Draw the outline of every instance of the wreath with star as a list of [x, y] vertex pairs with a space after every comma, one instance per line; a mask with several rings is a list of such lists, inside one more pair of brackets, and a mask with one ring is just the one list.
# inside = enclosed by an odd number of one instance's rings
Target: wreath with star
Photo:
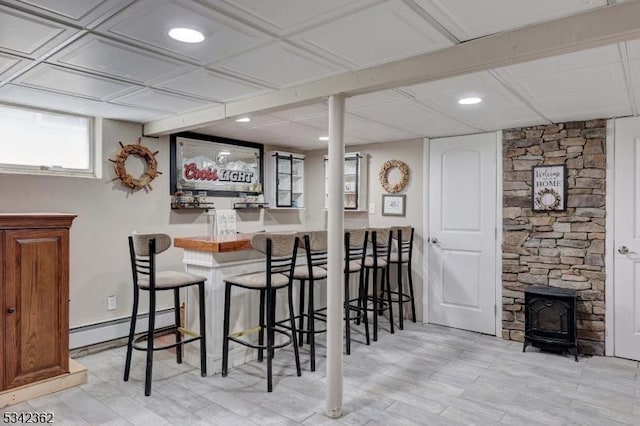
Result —
[[[388, 193], [398, 193], [404, 190], [408, 184], [409, 180], [409, 168], [407, 164], [398, 160], [389, 160], [382, 165], [379, 172], [378, 178], [381, 185]], [[390, 171], [396, 167], [400, 172], [401, 176], [400, 182], [394, 184], [390, 184], [388, 178]]]

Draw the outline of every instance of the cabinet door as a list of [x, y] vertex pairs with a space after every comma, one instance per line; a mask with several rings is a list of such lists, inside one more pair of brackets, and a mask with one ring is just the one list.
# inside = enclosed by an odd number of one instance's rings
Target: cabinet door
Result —
[[4, 341], [4, 389], [15, 387], [68, 372], [68, 229], [41, 229], [39, 230], [25, 230], [5, 231], [4, 242], [5, 268], [4, 273], [4, 320], [5, 324]]
[[345, 158], [345, 164], [344, 168], [345, 172], [344, 179], [344, 208], [347, 210], [356, 210], [360, 207], [358, 206], [359, 190], [359, 156], [349, 156]]
[[292, 156], [284, 156], [276, 155], [276, 177], [277, 181], [276, 200], [276, 207], [292, 207]]

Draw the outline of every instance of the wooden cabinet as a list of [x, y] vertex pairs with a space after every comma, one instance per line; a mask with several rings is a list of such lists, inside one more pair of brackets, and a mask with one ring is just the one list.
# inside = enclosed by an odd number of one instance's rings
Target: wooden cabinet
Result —
[[0, 339], [4, 345], [0, 355], [0, 364], [3, 368], [1, 390], [13, 388], [69, 372], [68, 342], [69, 288], [69, 229], [75, 216], [70, 214], [0, 214], [0, 280], [2, 291], [0, 295]]

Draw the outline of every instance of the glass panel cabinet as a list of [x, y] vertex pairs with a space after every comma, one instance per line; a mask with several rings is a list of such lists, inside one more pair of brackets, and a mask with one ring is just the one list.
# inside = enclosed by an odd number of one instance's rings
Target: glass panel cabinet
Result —
[[[344, 210], [361, 211], [367, 210], [367, 161], [366, 154], [356, 153], [345, 153], [344, 176]], [[325, 157], [325, 198], [324, 207], [328, 208], [328, 178], [327, 157]]]
[[267, 154], [266, 160], [267, 164], [266, 168], [268, 184], [266, 191], [267, 202], [271, 208], [290, 208], [299, 209], [304, 208], [304, 155], [279, 151], [272, 151]]

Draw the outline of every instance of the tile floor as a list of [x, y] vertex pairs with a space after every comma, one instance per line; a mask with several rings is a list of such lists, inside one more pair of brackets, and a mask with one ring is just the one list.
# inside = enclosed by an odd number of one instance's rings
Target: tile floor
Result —
[[340, 424], [361, 425], [482, 425], [501, 424], [524, 425], [640, 425], [640, 369], [637, 362], [614, 358], [582, 357], [577, 364], [570, 356], [541, 352], [533, 347], [523, 354], [521, 344], [489, 336], [431, 325], [406, 323], [405, 329], [393, 335], [382, 332], [378, 341], [369, 347], [354, 342], [352, 356], [344, 356], [344, 416], [336, 421], [325, 417], [325, 376], [324, 347], [320, 346], [317, 372], [309, 372], [307, 348], [302, 349], [303, 375], [296, 378], [291, 351], [283, 350], [276, 354], [273, 394], [266, 393], [265, 367], [260, 363], [252, 362], [231, 370], [228, 377], [200, 377], [198, 369], [185, 365], [177, 365], [169, 352], [158, 352], [151, 397], [144, 397], [143, 390], [144, 354], [136, 351], [129, 383], [122, 382], [124, 348], [113, 349], [78, 358], [89, 370], [89, 382], [85, 385], [11, 407], [4, 411], [52, 411], [55, 415], [55, 423], [63, 425], [308, 425]]

